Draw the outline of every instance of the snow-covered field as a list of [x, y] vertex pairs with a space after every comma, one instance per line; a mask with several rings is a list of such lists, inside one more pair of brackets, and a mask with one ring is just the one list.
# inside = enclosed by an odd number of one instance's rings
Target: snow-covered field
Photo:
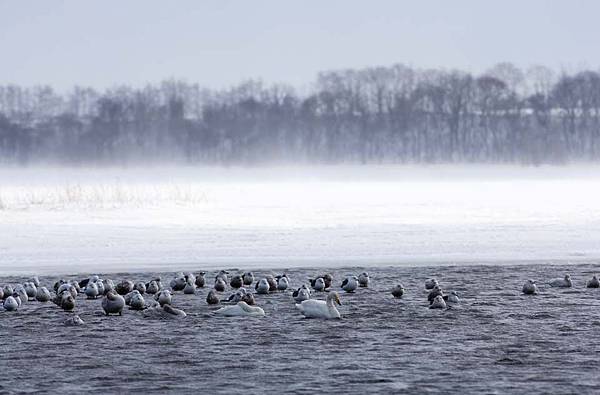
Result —
[[450, 167], [370, 166], [286, 167], [270, 168], [208, 168], [172, 167], [81, 169], [49, 168], [0, 168], [0, 274], [98, 272], [193, 269], [222, 267], [258, 267], [386, 265], [416, 265], [460, 263], [593, 260], [600, 257], [600, 166], [580, 166], [531, 168], [515, 166]]

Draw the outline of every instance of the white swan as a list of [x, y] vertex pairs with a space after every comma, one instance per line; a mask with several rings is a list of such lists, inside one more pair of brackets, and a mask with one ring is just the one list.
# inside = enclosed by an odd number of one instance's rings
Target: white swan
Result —
[[265, 316], [265, 312], [261, 307], [251, 306], [244, 302], [240, 300], [236, 305], [230, 306], [226, 306], [216, 311], [215, 314], [218, 314], [226, 316], [250, 316], [261, 317]]
[[335, 319], [341, 317], [339, 312], [336, 308], [334, 303], [342, 305], [337, 292], [331, 292], [328, 296], [326, 301], [318, 300], [307, 300], [295, 305], [302, 313], [306, 318], [314, 318]]
[[569, 274], [566, 274], [563, 279], [554, 279], [549, 282], [549, 285], [552, 287], [568, 288], [572, 287], [572, 283], [571, 278]]

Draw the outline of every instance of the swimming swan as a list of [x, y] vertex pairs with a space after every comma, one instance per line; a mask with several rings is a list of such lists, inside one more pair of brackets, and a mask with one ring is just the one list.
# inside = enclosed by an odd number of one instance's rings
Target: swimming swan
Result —
[[326, 301], [318, 300], [307, 300], [295, 305], [302, 313], [305, 317], [310, 318], [337, 319], [341, 317], [339, 312], [336, 308], [334, 303], [342, 305], [337, 292], [331, 292], [328, 296]]
[[244, 302], [240, 300], [236, 305], [230, 306], [226, 306], [216, 311], [215, 314], [218, 314], [226, 316], [248, 316], [261, 317], [265, 316], [265, 312], [261, 307], [251, 306]]

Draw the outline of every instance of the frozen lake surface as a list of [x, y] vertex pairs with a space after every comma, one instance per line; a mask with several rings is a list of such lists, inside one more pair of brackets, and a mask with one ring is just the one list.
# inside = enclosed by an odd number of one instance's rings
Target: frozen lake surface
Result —
[[[208, 289], [200, 289], [196, 295], [175, 294], [173, 304], [189, 314], [184, 320], [145, 319], [142, 313], [125, 309], [123, 317], [101, 315], [101, 301], [78, 296], [74, 313], [66, 313], [52, 303], [28, 302], [16, 313], [0, 312], [0, 351], [4, 357], [0, 393], [48, 391], [54, 393], [87, 392], [200, 393], [346, 393], [350, 394], [381, 393], [529, 394], [536, 393], [569, 394], [597, 393], [599, 384], [600, 320], [597, 313], [600, 306], [600, 289], [588, 289], [583, 285], [598, 269], [597, 265], [519, 265], [371, 268], [372, 287], [350, 294], [340, 293], [342, 319], [330, 321], [304, 319], [295, 308], [291, 296], [285, 292], [256, 296], [256, 303], [267, 312], [264, 318], [218, 317], [204, 299]], [[446, 290], [458, 290], [462, 301], [459, 307], [448, 310], [429, 310], [423, 283], [434, 275]], [[292, 269], [287, 272], [293, 286], [299, 286], [310, 276], [331, 272], [337, 287], [344, 275], [363, 271], [359, 267], [339, 269]], [[173, 273], [120, 273], [103, 276], [115, 280], [147, 281], [160, 274], [167, 285]], [[573, 289], [551, 288], [543, 284], [552, 278], [563, 276], [566, 271], [573, 276]], [[522, 283], [529, 278], [537, 279], [540, 289], [539, 296], [521, 295]], [[406, 292], [404, 299], [394, 299], [388, 292], [399, 281], [404, 285]], [[63, 321], [74, 314], [79, 314], [86, 324], [78, 327], [65, 327]], [[27, 277], [0, 277], [0, 285], [22, 283]], [[58, 276], [42, 276], [40, 281], [51, 288]], [[325, 294], [314, 293], [314, 298], [323, 299]], [[272, 271], [256, 271], [258, 277]], [[216, 272], [210, 272], [206, 279], [213, 279]]]
[[600, 259], [600, 166], [585, 165], [561, 167], [484, 166], [480, 167], [450, 166], [338, 166], [259, 168], [208, 168], [174, 167], [73, 169], [57, 168], [0, 168], [0, 274], [102, 272], [214, 268], [224, 265], [262, 268], [273, 267], [416, 265], [494, 262], [565, 262]]

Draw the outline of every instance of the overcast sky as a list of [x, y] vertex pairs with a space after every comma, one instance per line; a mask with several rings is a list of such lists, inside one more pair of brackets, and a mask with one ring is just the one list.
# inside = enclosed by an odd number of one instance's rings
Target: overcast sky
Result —
[[78, 83], [102, 88], [121, 83], [137, 85], [173, 77], [213, 87], [224, 87], [247, 78], [261, 77], [266, 81], [284, 81], [300, 87], [313, 80], [319, 70], [391, 64], [401, 62], [417, 67], [444, 67], [482, 71], [500, 61], [510, 61], [522, 66], [542, 64], [558, 69], [598, 68], [600, 64], [600, 1], [483, 0], [395, 1], [328, 1], [322, 0], [216, 1], [100, 1], [0, 0], [0, 82], [28, 85], [44, 82], [62, 90]]

